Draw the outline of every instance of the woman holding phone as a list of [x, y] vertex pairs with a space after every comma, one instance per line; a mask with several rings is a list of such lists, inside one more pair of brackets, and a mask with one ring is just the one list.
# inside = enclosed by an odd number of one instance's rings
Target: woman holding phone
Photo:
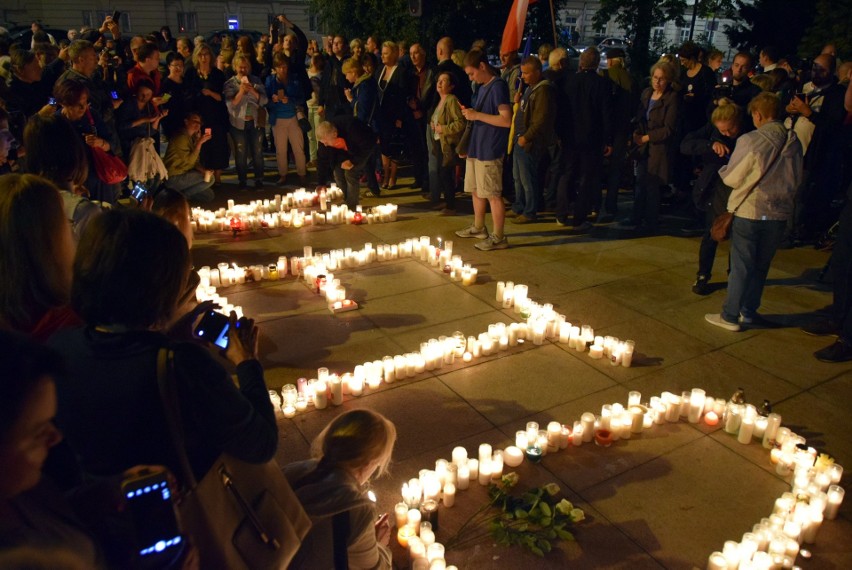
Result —
[[[71, 304], [87, 325], [59, 332], [48, 343], [65, 357], [69, 372], [56, 379], [60, 411], [56, 420], [79, 457], [82, 468], [94, 475], [111, 475], [139, 464], [164, 465], [174, 473], [181, 473], [163, 410], [158, 387], [158, 356], [161, 349], [169, 349], [187, 445], [187, 455], [196, 478], [200, 480], [222, 452], [251, 463], [264, 463], [274, 456], [279, 441], [276, 421], [256, 352], [258, 331], [252, 320], [230, 315], [228, 348], [216, 355], [184, 334], [185, 340], [176, 340], [178, 332], [197, 315], [191, 313], [167, 330], [175, 316], [192, 274], [187, 241], [175, 225], [157, 215], [133, 209], [109, 210], [91, 222], [78, 247], [73, 269]], [[238, 386], [233, 382], [228, 368], [236, 371]]]

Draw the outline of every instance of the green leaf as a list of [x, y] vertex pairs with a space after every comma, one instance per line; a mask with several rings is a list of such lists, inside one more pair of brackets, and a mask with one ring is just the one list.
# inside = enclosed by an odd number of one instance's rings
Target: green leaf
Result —
[[539, 524], [543, 527], [549, 527], [552, 523], [552, 519], [549, 517], [543, 517], [539, 522]]
[[540, 548], [533, 546], [529, 548], [532, 553], [540, 557], [544, 557], [544, 553]]
[[550, 507], [547, 503], [543, 502], [539, 504], [539, 507], [541, 511], [545, 516], [549, 517], [552, 515], [552, 511]]
[[527, 512], [522, 509], [515, 509], [514, 514], [515, 518], [520, 519], [527, 519], [529, 515]]

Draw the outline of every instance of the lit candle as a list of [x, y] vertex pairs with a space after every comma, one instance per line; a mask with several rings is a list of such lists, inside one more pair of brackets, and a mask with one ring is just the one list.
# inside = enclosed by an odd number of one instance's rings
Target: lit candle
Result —
[[838, 485], [834, 484], [829, 487], [827, 495], [828, 495], [827, 503], [825, 511], [825, 518], [829, 520], [834, 520], [836, 517], [840, 506], [843, 500], [845, 493], [845, 489]]
[[444, 506], [448, 508], [453, 506], [455, 501], [456, 488], [454, 484], [450, 483], [446, 483], [443, 488], [443, 494], [442, 499]]
[[[523, 462], [524, 454], [522, 450], [517, 446], [508, 446], [503, 452], [503, 462], [510, 467], [517, 467]], [[525, 432], [518, 432], [524, 434], [525, 438]]]
[[704, 390], [697, 388], [693, 388], [690, 394], [688, 415], [687, 416], [689, 422], [694, 424], [699, 422], [704, 409], [704, 407], [706, 400], [706, 395]]
[[468, 458], [468, 454], [466, 448], [458, 446], [453, 449], [452, 454], [452, 462], [457, 465], [462, 466], [460, 465], [466, 464]]
[[468, 489], [469, 485], [470, 472], [467, 464], [458, 466], [457, 476], [457, 480], [458, 490], [464, 490]]
[[398, 535], [397, 539], [400, 546], [407, 549], [409, 545], [409, 541], [412, 537], [416, 536], [416, 532], [413, 526], [406, 525], [398, 529]]
[[401, 530], [407, 523], [408, 521], [407, 517], [408, 513], [408, 506], [403, 502], [395, 504], [394, 510], [397, 529]]
[[705, 423], [709, 426], [716, 426], [719, 422], [718, 416], [715, 411], [709, 411], [704, 417]]

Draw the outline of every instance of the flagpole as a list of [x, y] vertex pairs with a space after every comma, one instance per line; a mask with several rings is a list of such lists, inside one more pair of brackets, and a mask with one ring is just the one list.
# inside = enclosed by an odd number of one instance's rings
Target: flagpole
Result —
[[556, 22], [554, 12], [554, 0], [549, 0], [551, 18], [552, 24], [552, 28], [554, 40], [554, 48], [559, 46], [557, 35], [556, 26]]

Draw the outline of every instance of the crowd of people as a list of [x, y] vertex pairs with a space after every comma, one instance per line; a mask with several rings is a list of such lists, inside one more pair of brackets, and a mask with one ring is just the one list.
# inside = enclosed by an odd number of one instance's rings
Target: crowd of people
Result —
[[[257, 353], [257, 328], [251, 318], [229, 316], [230, 342], [218, 355], [197, 343], [191, 326], [211, 305], [194, 303], [198, 276], [191, 269], [190, 204], [211, 201], [232, 159], [240, 189], [265, 187], [263, 151], [274, 145], [279, 185], [297, 184], [337, 182], [351, 208], [359, 204], [362, 184], [373, 197], [396, 187], [400, 162], [410, 164], [415, 186], [441, 215], [455, 215], [458, 190], [471, 195], [474, 220], [455, 235], [478, 240], [474, 246], [485, 251], [509, 248], [504, 224], [545, 223], [546, 213], [578, 235], [615, 220], [625, 179], [633, 189], [633, 207], [618, 227], [644, 235], [660, 231], [662, 203], [679, 200], [702, 235], [694, 293], [708, 295], [717, 242], [710, 231], [720, 214], [731, 213], [728, 293], [720, 312], [706, 315], [707, 322], [730, 331], [765, 323], [757, 311], [772, 257], [783, 242], [813, 241], [838, 221], [834, 316], [805, 330], [839, 337], [816, 357], [831, 362], [852, 360], [852, 201], [839, 213], [851, 180], [852, 64], [839, 65], [830, 45], [798, 71], [765, 46], [756, 65], [751, 53], [736, 53], [729, 69], [720, 74], [722, 55], [689, 43], [654, 64], [643, 90], [627, 71], [625, 53], [610, 49], [605, 70], [595, 47], [583, 50], [575, 70], [565, 49], [544, 47], [537, 55], [500, 54], [501, 68], [491, 65], [483, 44], [463, 53], [445, 36], [431, 50], [422, 44], [328, 36], [320, 46], [283, 15], [255, 46], [248, 37], [211, 46], [199, 38], [172, 38], [169, 30], [126, 39], [110, 17], [101, 28], [76, 31], [56, 46], [34, 24], [33, 46], [9, 46], [0, 36], [0, 57], [8, 60], [8, 81], [0, 83], [0, 348], [4, 372], [0, 387], [0, 560], [56, 567], [63, 556], [84, 567], [131, 566], [130, 554], [94, 502], [69, 502], [67, 493], [88, 498], [90, 487], [115, 488], [115, 481], [141, 465], [161, 465], [179, 475], [179, 456], [185, 454], [198, 480], [223, 452], [252, 464], [271, 461], [279, 444], [276, 423]], [[315, 525], [295, 563], [305, 568], [334, 567], [340, 552], [360, 568], [391, 568], [387, 524], [375, 525], [374, 505], [365, 498], [365, 482], [386, 471], [396, 436], [393, 424], [378, 414], [357, 410], [337, 417], [317, 438], [314, 460], [285, 467], [285, 473]], [[187, 447], [176, 454], [158, 390], [158, 354], [170, 350]], [[173, 561], [173, 567], [192, 567], [190, 547]], [[340, 539], [336, 520], [345, 512], [349, 533]], [[151, 192], [127, 194], [138, 183]]]

